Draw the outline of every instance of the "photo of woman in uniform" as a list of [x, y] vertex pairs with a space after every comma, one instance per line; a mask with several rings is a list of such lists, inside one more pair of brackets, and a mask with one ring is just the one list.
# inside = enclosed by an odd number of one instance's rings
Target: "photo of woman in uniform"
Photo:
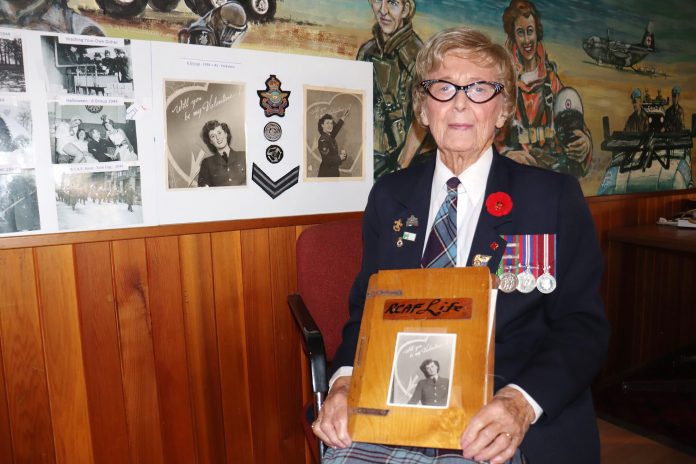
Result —
[[339, 166], [347, 157], [345, 149], [339, 150], [338, 144], [336, 138], [350, 112], [350, 108], [347, 108], [336, 123], [332, 115], [328, 113], [323, 115], [318, 122], [318, 130], [320, 135], [318, 143], [318, 149], [322, 159], [318, 173], [318, 177], [340, 177]]
[[364, 131], [363, 106], [363, 95], [359, 91], [344, 89], [314, 88], [306, 86], [304, 95], [306, 104], [304, 133], [305, 137], [305, 179], [330, 181], [357, 180], [361, 179], [364, 173], [363, 136]]

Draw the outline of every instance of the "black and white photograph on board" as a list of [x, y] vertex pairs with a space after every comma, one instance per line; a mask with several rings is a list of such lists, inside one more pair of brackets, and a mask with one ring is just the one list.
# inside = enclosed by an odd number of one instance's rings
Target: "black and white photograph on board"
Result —
[[35, 174], [33, 169], [0, 170], [0, 234], [39, 230], [41, 228]]
[[12, 97], [8, 99], [0, 96], [0, 166], [26, 166], [33, 165], [34, 161], [32, 130], [32, 121], [30, 105], [29, 101], [20, 101], [16, 100]]
[[47, 85], [47, 93], [50, 99], [63, 95], [91, 95], [132, 99], [134, 87], [133, 83], [131, 49], [129, 39], [122, 39], [123, 45], [104, 46], [96, 43], [92, 45], [83, 45], [76, 43], [71, 43], [70, 39], [62, 36], [42, 36], [41, 41], [44, 66], [46, 71]]
[[83, 171], [81, 167], [64, 166], [56, 169], [54, 173], [56, 204], [59, 230], [67, 230], [104, 228], [142, 224], [143, 218], [140, 173], [140, 168], [135, 165], [124, 169], [103, 171]]
[[165, 85], [166, 154], [169, 189], [204, 187], [214, 188], [225, 187], [246, 186], [247, 180], [244, 92], [244, 84], [166, 80]]
[[19, 33], [4, 30], [0, 32], [0, 93], [8, 93], [25, 92], [26, 90], [23, 47], [22, 49], [22, 40]]
[[52, 163], [57, 164], [72, 164], [117, 162], [133, 162], [138, 161], [136, 126], [135, 121], [127, 118], [127, 110], [130, 104], [112, 105], [64, 105], [57, 102], [49, 102], [48, 108]]
[[332, 89], [305, 87], [305, 172], [305, 179], [310, 180], [320, 180], [361, 179], [364, 173], [363, 118], [363, 93], [345, 89]]
[[456, 342], [456, 334], [448, 333], [417, 333], [399, 332], [397, 337], [390, 381], [388, 405], [429, 408], [446, 408], [449, 404], [453, 373]]

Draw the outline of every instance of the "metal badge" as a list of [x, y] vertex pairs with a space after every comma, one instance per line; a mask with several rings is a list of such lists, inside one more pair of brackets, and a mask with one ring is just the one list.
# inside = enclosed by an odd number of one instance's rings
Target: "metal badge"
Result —
[[403, 233], [402, 238], [405, 240], [411, 241], [415, 241], [416, 237], [416, 234], [411, 232], [407, 232], [407, 231]]
[[397, 241], [396, 242], [396, 246], [400, 248], [401, 247], [403, 246], [403, 242], [402, 237], [398, 237]]
[[274, 142], [280, 139], [282, 135], [282, 128], [278, 123], [274, 122], [270, 122], [265, 125], [263, 130], [265, 138], [270, 142]]
[[283, 159], [283, 151], [281, 147], [277, 145], [270, 145], [266, 150], [266, 158], [270, 163], [275, 164], [279, 162]]
[[505, 272], [500, 276], [500, 280], [498, 288], [502, 291], [506, 293], [511, 293], [517, 288], [518, 282], [517, 276], [511, 272]]
[[418, 218], [413, 215], [412, 215], [407, 219], [406, 223], [406, 227], [416, 227], [419, 225]]
[[523, 293], [529, 293], [536, 288], [536, 280], [534, 276], [531, 271], [528, 269], [517, 275], [518, 284], [517, 285], [517, 290]]
[[398, 220], [395, 220], [393, 225], [393, 229], [395, 232], [399, 232], [403, 226], [403, 221], [402, 223], [401, 219], [396, 219]]
[[472, 264], [472, 265], [477, 267], [486, 266], [492, 257], [488, 255], [476, 254], [473, 259]]

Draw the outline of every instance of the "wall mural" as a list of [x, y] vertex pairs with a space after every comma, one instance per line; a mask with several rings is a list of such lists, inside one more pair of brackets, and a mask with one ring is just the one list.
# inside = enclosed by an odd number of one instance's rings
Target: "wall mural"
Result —
[[[0, 3], [0, 26], [138, 39], [176, 41], [186, 43], [316, 55], [366, 61], [373, 63], [374, 163], [375, 178], [416, 161], [433, 147], [426, 131], [414, 121], [410, 103], [411, 69], [423, 40], [442, 28], [465, 24], [484, 30], [511, 51], [518, 71], [518, 104], [513, 124], [498, 136], [496, 144], [500, 152], [521, 162], [575, 175], [587, 196], [689, 188], [693, 186], [692, 161], [696, 98], [696, 34], [689, 23], [696, 14], [696, 3], [667, 0], [656, 10], [654, 3], [642, 0], [564, 0], [475, 2], [468, 0], [335, 0], [329, 3], [312, 0], [82, 0], [8, 0]], [[12, 68], [4, 62], [0, 52], [0, 73]], [[0, 46], [11, 49], [10, 40]]]

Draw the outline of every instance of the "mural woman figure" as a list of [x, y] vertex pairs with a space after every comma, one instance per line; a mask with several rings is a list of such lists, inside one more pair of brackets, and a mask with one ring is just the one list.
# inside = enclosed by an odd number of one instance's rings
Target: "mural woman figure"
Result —
[[[570, 173], [578, 177], [586, 175], [590, 165], [592, 149], [591, 135], [582, 118], [582, 106], [578, 93], [569, 89], [562, 102], [556, 101], [564, 86], [558, 75], [555, 63], [549, 60], [543, 44], [543, 28], [540, 14], [533, 3], [527, 0], [511, 0], [502, 17], [504, 29], [507, 35], [506, 45], [512, 56], [518, 75], [517, 85], [518, 89], [517, 108], [512, 125], [498, 135], [497, 148], [503, 154], [523, 164], [537, 165], [553, 170]], [[559, 107], [575, 110], [575, 124], [565, 131], [559, 125]], [[558, 138], [559, 132], [568, 134], [562, 139]]]

